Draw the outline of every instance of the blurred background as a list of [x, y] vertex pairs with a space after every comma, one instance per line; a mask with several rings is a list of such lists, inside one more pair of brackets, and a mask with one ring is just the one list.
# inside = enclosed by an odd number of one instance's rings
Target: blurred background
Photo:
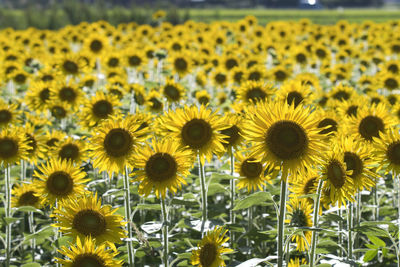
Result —
[[310, 18], [314, 23], [331, 24], [345, 18], [351, 22], [360, 22], [366, 20], [372, 20], [378, 22], [400, 19], [400, 0], [114, 0], [110, 1], [102, 0], [0, 0], [0, 28], [11, 27], [17, 29], [24, 29], [30, 27], [34, 27], [42, 29], [57, 29], [69, 24], [77, 24], [83, 21], [92, 22], [104, 19], [114, 25], [133, 21], [142, 24], [146, 23], [150, 24], [155, 23], [152, 19], [152, 14], [159, 9], [166, 11], [166, 16], [164, 20], [176, 24], [191, 20], [207, 22], [219, 20], [235, 21], [249, 15], [253, 15], [257, 17], [261, 25], [274, 20], [297, 20], [301, 18]]

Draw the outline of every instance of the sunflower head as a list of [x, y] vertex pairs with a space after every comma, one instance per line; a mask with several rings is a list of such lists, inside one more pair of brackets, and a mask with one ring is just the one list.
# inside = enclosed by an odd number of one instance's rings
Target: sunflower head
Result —
[[221, 246], [229, 240], [229, 237], [225, 236], [228, 230], [224, 230], [224, 227], [216, 226], [214, 230], [208, 232], [200, 242], [197, 249], [192, 251], [191, 262], [194, 266], [204, 267], [225, 266], [225, 263], [221, 256], [225, 253], [230, 253], [234, 250]]
[[5, 166], [16, 163], [18, 164], [20, 159], [26, 159], [28, 155], [29, 146], [28, 141], [25, 137], [20, 134], [24, 130], [14, 127], [16, 128], [7, 128], [0, 131], [0, 163]]
[[28, 206], [32, 206], [38, 209], [41, 205], [41, 200], [42, 202], [41, 196], [38, 196], [38, 191], [36, 187], [32, 184], [31, 183], [27, 184], [15, 185], [12, 190], [12, 194], [11, 205], [13, 207]]

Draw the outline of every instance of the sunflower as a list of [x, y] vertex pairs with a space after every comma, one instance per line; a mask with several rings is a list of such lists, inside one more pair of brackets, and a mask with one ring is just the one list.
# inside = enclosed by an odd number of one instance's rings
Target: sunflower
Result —
[[20, 159], [27, 159], [28, 151], [29, 147], [28, 140], [23, 136], [21, 136], [22, 129], [18, 127], [11, 128], [6, 128], [0, 131], [0, 163], [5, 167], [14, 163], [19, 164]]
[[146, 103], [145, 101], [146, 107], [149, 111], [157, 113], [162, 112], [164, 108], [164, 104], [163, 104], [161, 95], [159, 92], [155, 90], [151, 90], [148, 94], [146, 98]]
[[353, 172], [350, 168], [348, 169], [344, 160], [344, 154], [338, 145], [335, 145], [332, 150], [324, 154], [323, 161], [319, 166], [321, 174], [321, 179], [325, 180], [323, 191], [329, 192], [329, 200], [334, 206], [337, 202], [340, 208], [343, 203], [346, 207], [346, 201], [353, 201], [356, 188], [352, 179], [351, 176]]
[[167, 58], [171, 61], [173, 71], [178, 74], [179, 74], [180, 77], [186, 76], [185, 75], [190, 72], [192, 64], [192, 60], [191, 55], [187, 52], [180, 52], [174, 54]]
[[280, 65], [276, 67], [275, 67], [269, 71], [269, 75], [271, 80], [273, 80], [277, 82], [283, 82], [289, 78], [291, 71], [291, 70], [286, 69], [284, 66]]
[[229, 82], [229, 77], [227, 71], [221, 67], [218, 67], [213, 71], [211, 75], [212, 81], [215, 86], [219, 88], [224, 88]]
[[196, 91], [195, 96], [197, 100], [200, 105], [206, 105], [210, 103], [211, 97], [207, 90], [199, 90], [201, 91]]
[[27, 156], [27, 160], [35, 165], [39, 159], [43, 159], [45, 156], [45, 150], [46, 150], [44, 142], [44, 138], [43, 134], [41, 130], [36, 130], [34, 126], [35, 125], [29, 124], [31, 123], [27, 123], [24, 125], [23, 132], [27, 141], [28, 145]]
[[133, 167], [129, 159], [137, 152], [139, 144], [145, 141], [148, 135], [144, 135], [145, 129], [138, 130], [141, 124], [132, 117], [128, 117], [124, 119], [120, 118], [112, 118], [103, 122], [102, 124], [93, 131], [93, 135], [90, 140], [92, 151], [90, 152], [90, 156], [93, 160], [93, 164], [94, 168], [99, 168], [100, 171], [105, 171], [109, 172], [111, 178], [111, 173], [123, 173], [126, 165], [128, 167]]
[[0, 129], [3, 128], [18, 124], [19, 122], [19, 118], [20, 112], [18, 109], [18, 105], [14, 103], [12, 104], [6, 104], [5, 102], [1, 101], [0, 102]]
[[30, 183], [28, 184], [15, 185], [12, 189], [11, 207], [31, 206], [36, 208], [40, 208], [41, 204], [41, 196], [37, 196], [38, 192], [38, 191], [37, 187], [33, 184]]
[[121, 52], [117, 52], [115, 51], [110, 53], [104, 54], [101, 60], [103, 66], [104, 65], [106, 68], [111, 69], [112, 69], [120, 67], [123, 65], [123, 61], [122, 58], [123, 56]]
[[81, 101], [83, 94], [82, 90], [78, 88], [76, 84], [74, 83], [72, 79], [68, 82], [63, 82], [55, 84], [54, 85], [54, 86], [50, 88], [50, 101], [57, 101], [64, 102], [74, 109], [76, 109], [81, 103]]
[[65, 54], [61, 56], [57, 59], [57, 63], [56, 63], [58, 67], [64, 75], [68, 75], [77, 76], [81, 74], [83, 72], [85, 72], [86, 62], [76, 54], [68, 53], [70, 54]]
[[380, 137], [382, 138], [374, 138], [374, 144], [375, 152], [376, 156], [380, 163], [380, 168], [385, 170], [386, 174], [391, 170], [396, 177], [400, 172], [400, 136], [398, 128], [389, 128], [387, 132]]
[[84, 47], [85, 49], [95, 55], [100, 55], [105, 52], [108, 48], [109, 44], [109, 42], [105, 36], [103, 35], [97, 34], [93, 34], [87, 38], [85, 38], [85, 42]]
[[318, 122], [314, 112], [311, 113], [311, 108], [297, 107], [291, 106], [277, 102], [268, 103], [264, 102], [259, 104], [255, 109], [254, 113], [249, 115], [250, 119], [243, 129], [245, 138], [254, 143], [252, 149], [256, 158], [260, 158], [269, 165], [282, 166], [285, 172], [296, 173], [305, 167], [309, 167], [319, 161], [320, 151], [323, 151], [324, 144], [321, 138], [324, 136], [319, 133]]
[[81, 164], [85, 159], [86, 161], [88, 147], [83, 136], [79, 139], [75, 139], [71, 137], [68, 137], [67, 139], [61, 140], [57, 143], [56, 147], [52, 152], [52, 156], [59, 159], [64, 160], [71, 161], [77, 164]]
[[136, 104], [140, 106], [144, 105], [145, 103], [145, 99], [146, 91], [144, 86], [140, 84], [136, 83], [130, 85], [130, 93], [133, 93], [133, 98]]
[[229, 230], [224, 230], [224, 227], [216, 226], [214, 230], [208, 232], [198, 244], [198, 248], [192, 251], [191, 264], [201, 267], [215, 267], [226, 266], [224, 261], [221, 256], [221, 255], [225, 253], [230, 253], [234, 251], [229, 248], [224, 247], [223, 244], [229, 240], [229, 237], [224, 237]]
[[141, 66], [146, 64], [147, 60], [145, 53], [143, 53], [142, 49], [138, 49], [130, 48], [129, 49], [125, 49], [122, 53], [122, 55], [126, 63], [125, 64], [130, 67], [133, 68], [137, 68]]
[[241, 115], [232, 113], [228, 113], [225, 115], [225, 119], [226, 123], [229, 127], [221, 131], [221, 133], [227, 137], [223, 139], [228, 143], [223, 143], [224, 147], [228, 149], [228, 153], [230, 153], [231, 149], [230, 148], [238, 149], [238, 147], [242, 145], [244, 139], [241, 132], [243, 127], [244, 119]]
[[104, 244], [97, 246], [95, 240], [90, 237], [85, 237], [85, 239], [82, 239], [83, 244], [78, 236], [75, 243], [70, 243], [70, 247], [62, 246], [60, 250], [58, 250], [59, 253], [69, 258], [70, 259], [65, 259], [55, 258], [58, 263], [65, 267], [88, 266], [97, 267], [121, 267], [123, 262], [115, 259], [119, 252], [106, 248], [106, 244]]
[[335, 87], [329, 92], [329, 98], [331, 98], [342, 102], [345, 101], [346, 101], [355, 97], [356, 93], [353, 87], [346, 86], [342, 84], [340, 84]]
[[364, 189], [368, 190], [375, 185], [375, 182], [378, 176], [374, 170], [374, 166], [378, 162], [370, 156], [372, 149], [369, 143], [365, 144], [355, 140], [350, 137], [342, 137], [339, 143], [344, 154], [344, 161], [346, 164], [346, 169], [352, 171], [351, 177], [353, 181], [354, 187], [360, 190]]
[[230, 79], [236, 83], [238, 85], [239, 85], [245, 80], [245, 76], [246, 70], [244, 67], [237, 66], [239, 67], [234, 67], [230, 72], [231, 76]]
[[390, 91], [392, 91], [399, 88], [400, 86], [400, 79], [399, 74], [394, 74], [389, 72], [385, 72], [381, 74], [379, 74], [379, 76], [381, 83], [381, 87], [388, 89]]
[[336, 114], [333, 110], [325, 109], [327, 110], [319, 109], [315, 111], [316, 118], [317, 117], [318, 118], [318, 122], [317, 126], [320, 130], [320, 134], [325, 136], [328, 141], [329, 137], [337, 135], [342, 132], [342, 129], [341, 124], [344, 124], [339, 119]]
[[276, 89], [275, 89], [271, 83], [265, 84], [264, 82], [260, 81], [259, 82], [253, 81], [248, 81], [240, 86], [237, 93], [238, 95], [238, 99], [242, 100], [244, 102], [248, 103], [252, 103], [260, 101], [264, 101], [266, 100], [273, 95]]
[[[313, 223], [311, 218], [311, 214], [313, 211], [312, 204], [306, 199], [299, 199], [296, 197], [292, 197], [294, 198], [290, 198], [289, 202], [287, 205], [288, 219], [284, 222], [290, 225], [288, 226], [295, 227], [312, 227]], [[303, 234], [294, 234], [291, 240], [296, 242], [298, 251], [307, 251], [311, 243], [312, 231], [304, 231]]]
[[35, 187], [37, 188], [37, 192], [36, 196], [42, 197], [42, 204], [48, 204], [51, 206], [55, 205], [56, 200], [59, 201], [64, 199], [73, 198], [83, 193], [85, 184], [90, 179], [85, 179], [86, 173], [82, 171], [82, 169], [74, 165], [71, 161], [67, 161], [59, 159], [50, 159], [47, 163], [40, 166], [34, 172], [34, 176], [38, 178], [34, 183]]
[[121, 104], [116, 96], [109, 94], [105, 94], [101, 91], [97, 91], [95, 96], [91, 97], [90, 99], [86, 101], [82, 109], [80, 118], [83, 124], [89, 128], [96, 126], [102, 121], [113, 116], [119, 115], [118, 108]]
[[301, 102], [303, 105], [309, 103], [311, 98], [312, 98], [312, 92], [309, 85], [303, 83], [299, 80], [289, 80], [291, 81], [284, 82], [281, 87], [276, 94], [276, 97], [278, 100], [286, 102], [289, 106], [293, 104], [296, 108]]
[[[309, 168], [305, 173], [300, 176], [299, 176], [297, 180], [293, 182], [292, 186], [288, 188], [293, 194], [289, 196], [298, 197], [302, 197], [306, 195], [315, 194], [317, 191], [318, 182], [319, 176], [318, 172], [313, 168]], [[314, 203], [313, 198], [314, 197], [309, 196], [306, 198], [310, 203]]]
[[202, 105], [198, 108], [194, 106], [177, 109], [175, 112], [171, 111], [165, 114], [160, 123], [163, 128], [163, 135], [168, 135], [179, 140], [181, 146], [183, 147], [187, 146], [195, 153], [200, 155], [201, 164], [204, 164], [206, 158], [210, 163], [213, 153], [218, 154], [224, 152], [224, 135], [220, 133], [220, 132], [228, 127], [224, 122], [224, 118]]
[[359, 98], [355, 98], [357, 99], [350, 99], [346, 101], [338, 102], [332, 105], [336, 107], [336, 108], [338, 116], [341, 118], [346, 118], [357, 117], [357, 112], [361, 105], [361, 100], [360, 102]]
[[43, 141], [46, 149], [46, 154], [48, 153], [57, 147], [58, 142], [61, 141], [67, 137], [66, 133], [62, 131], [54, 130], [50, 131], [46, 131], [44, 135]]
[[170, 102], [179, 102], [185, 95], [185, 88], [179, 83], [174, 82], [172, 79], [167, 79], [165, 83], [165, 85], [163, 85], [161, 89], [163, 94], [167, 99]]
[[64, 102], [58, 101], [54, 101], [49, 104], [48, 108], [52, 117], [56, 119], [57, 120], [61, 120], [65, 118], [69, 115], [70, 109], [70, 107]]
[[246, 154], [240, 152], [235, 153], [235, 158], [238, 162], [238, 164], [235, 164], [235, 171], [240, 174], [240, 178], [236, 184], [239, 189], [246, 187], [248, 192], [254, 191], [258, 189], [263, 190], [262, 186], [266, 186], [266, 182], [269, 182], [271, 178], [267, 176], [267, 166], [255, 158]]
[[139, 189], [139, 193], [145, 196], [148, 196], [154, 187], [156, 196], [159, 197], [165, 198], [168, 189], [170, 191], [174, 193], [181, 188], [182, 184], [186, 185], [184, 178], [189, 174], [189, 170], [193, 166], [194, 156], [191, 150], [180, 147], [179, 143], [170, 139], [166, 139], [162, 142], [158, 142], [154, 139], [152, 139], [151, 144], [146, 146], [138, 151], [133, 157], [132, 161], [132, 165], [139, 169], [131, 174], [137, 177], [133, 180], [140, 182]]
[[288, 262], [288, 267], [299, 267], [307, 264], [306, 260], [305, 258], [299, 259], [301, 258], [297, 257], [294, 259], [290, 259], [289, 264]]
[[60, 202], [59, 207], [53, 210], [53, 212], [50, 216], [54, 218], [57, 222], [52, 226], [59, 227], [60, 232], [75, 239], [79, 238], [83, 240], [88, 237], [94, 238], [97, 245], [101, 245], [104, 244], [116, 250], [114, 243], [122, 243], [121, 239], [126, 237], [126, 231], [123, 229], [126, 223], [123, 222], [123, 216], [113, 214], [119, 209], [117, 208], [113, 209], [110, 205], [101, 205], [101, 198], [98, 198], [97, 194], [88, 193], [79, 198], [71, 199], [66, 199]]
[[43, 82], [39, 81], [41, 82], [36, 82], [30, 85], [30, 86], [26, 94], [26, 97], [25, 102], [27, 105], [29, 109], [38, 113], [39, 112], [44, 111], [49, 103], [50, 97], [50, 88], [52, 88], [52, 82]]
[[357, 113], [357, 117], [349, 119], [349, 133], [368, 142], [372, 142], [374, 137], [379, 138], [380, 134], [385, 133], [386, 129], [391, 126], [395, 124], [395, 120], [388, 111], [386, 105], [382, 104], [367, 106], [363, 106], [358, 109]]
[[245, 74], [245, 78], [249, 81], [264, 81], [266, 74], [265, 67], [263, 66], [255, 65], [247, 70]]

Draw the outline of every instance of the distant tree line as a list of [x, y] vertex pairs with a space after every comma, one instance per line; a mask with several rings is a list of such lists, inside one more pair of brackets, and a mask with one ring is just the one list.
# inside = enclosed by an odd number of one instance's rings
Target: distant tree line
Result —
[[[297, 7], [299, 4], [299, 0], [195, 0], [197, 1], [191, 0], [37, 0], [33, 1], [29, 0], [0, 0], [0, 5], [4, 7], [13, 8], [25, 8], [34, 6], [38, 8], [49, 8], [54, 6], [74, 4], [78, 2], [82, 4], [93, 5], [100, 5], [108, 8], [117, 6], [130, 8], [133, 6], [152, 6], [150, 7], [158, 6], [162, 8], [171, 6], [180, 7], [191, 7], [195, 6], [200, 7], [211, 7], [215, 6], [224, 7], [255, 7], [259, 6], [272, 7]], [[319, 3], [326, 7], [331, 8], [340, 6], [347, 7], [356, 7], [379, 6], [383, 4], [384, 0], [319, 0]]]

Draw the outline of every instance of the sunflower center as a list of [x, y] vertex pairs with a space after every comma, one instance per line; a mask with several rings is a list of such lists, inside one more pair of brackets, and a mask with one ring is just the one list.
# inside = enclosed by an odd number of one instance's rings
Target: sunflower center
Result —
[[400, 165], [400, 142], [398, 141], [389, 145], [388, 150], [387, 148], [387, 153], [386, 153], [389, 160], [392, 164]]
[[259, 81], [261, 78], [261, 73], [258, 71], [253, 71], [249, 74], [248, 79], [248, 80], [253, 81]]
[[9, 110], [5, 109], [4, 110], [0, 110], [0, 123], [5, 123], [3, 124], [10, 122], [12, 118], [12, 114]]
[[253, 101], [262, 100], [266, 99], [267, 95], [261, 88], [253, 88], [247, 91], [246, 98]]
[[156, 111], [161, 110], [163, 106], [162, 107], [162, 102], [161, 102], [155, 97], [154, 97], [149, 100], [152, 104], [151, 108]]
[[382, 120], [378, 117], [370, 115], [362, 119], [359, 125], [359, 129], [358, 129], [361, 136], [367, 140], [371, 141], [374, 137], [379, 137], [379, 132], [383, 132], [384, 130], [384, 124]]
[[362, 173], [363, 169], [363, 163], [359, 156], [357, 154], [350, 152], [345, 152], [344, 156], [344, 160], [346, 164], [347, 170], [352, 170], [353, 172], [350, 176], [350, 177], [355, 178]]
[[228, 70], [232, 69], [233, 67], [238, 66], [238, 61], [237, 63], [236, 59], [229, 59], [227, 60], [225, 65]]
[[391, 105], [395, 105], [398, 99], [397, 98], [395, 95], [389, 95], [387, 98], [389, 102]]
[[72, 88], [68, 87], [65, 87], [60, 90], [59, 95], [60, 99], [64, 101], [72, 102], [76, 99], [76, 95], [77, 96], [75, 92]]
[[90, 50], [96, 53], [100, 51], [103, 47], [103, 45], [101, 41], [97, 40], [93, 40], [90, 44]]
[[396, 89], [399, 85], [396, 79], [392, 78], [387, 78], [384, 82], [386, 88], [390, 89], [391, 90]]
[[278, 81], [282, 81], [286, 79], [287, 77], [287, 76], [286, 72], [282, 71], [283, 70], [279, 70], [274, 73], [275, 77], [276, 80]]
[[219, 73], [215, 76], [215, 79], [218, 84], [222, 84], [225, 83], [227, 78], [225, 74]]
[[114, 67], [118, 66], [119, 62], [119, 59], [117, 58], [111, 58], [108, 62], [108, 66], [110, 67]]
[[62, 66], [65, 71], [70, 74], [77, 74], [78, 72], [78, 66], [75, 62], [68, 60], [66, 60], [63, 64], [63, 66]]
[[176, 175], [177, 169], [177, 164], [174, 158], [170, 154], [166, 153], [160, 153], [160, 152], [151, 156], [146, 163], [145, 170], [147, 175], [152, 181], [159, 182], [167, 181], [168, 180]]
[[67, 113], [66, 114], [66, 110], [63, 107], [59, 106], [55, 106], [51, 108], [51, 112], [52, 116], [58, 119], [60, 119], [65, 118]]
[[307, 59], [306, 55], [302, 53], [298, 53], [296, 56], [296, 60], [297, 62], [302, 64], [306, 62]]
[[18, 200], [18, 206], [34, 206], [39, 200], [39, 198], [34, 195], [34, 191], [27, 191], [20, 196]]
[[217, 247], [212, 243], [207, 243], [201, 248], [199, 257], [200, 259], [201, 266], [206, 267], [210, 267], [216, 259], [217, 257]]
[[49, 190], [51, 194], [59, 196], [65, 196], [71, 193], [73, 189], [73, 181], [70, 175], [67, 173], [63, 171], [57, 171], [53, 173], [48, 177], [46, 184], [47, 189]]
[[281, 160], [287, 160], [296, 159], [300, 157], [304, 154], [308, 147], [308, 138], [304, 129], [294, 121], [282, 120], [284, 121], [278, 121], [271, 125], [267, 131], [266, 138], [266, 142], [267, 146], [272, 153]]
[[113, 109], [112, 105], [109, 101], [105, 100], [98, 100], [93, 106], [92, 110], [95, 116], [99, 118], [104, 119], [106, 118], [112, 113]]
[[333, 184], [335, 188], [340, 188], [345, 184], [345, 180], [346, 174], [344, 169], [341, 163], [336, 160], [332, 160], [329, 164], [327, 168], [327, 176], [330, 182]]
[[339, 100], [339, 101], [343, 101], [349, 99], [350, 95], [345, 91], [339, 90], [341, 91], [336, 92], [333, 96], [333, 98]]
[[399, 68], [398, 65], [394, 64], [392, 64], [388, 66], [388, 70], [393, 73], [396, 74], [399, 72]]
[[316, 55], [320, 58], [325, 58], [326, 56], [327, 55], [325, 50], [321, 49], [317, 49], [316, 51]]
[[18, 143], [14, 140], [7, 137], [3, 137], [5, 138], [0, 138], [0, 157], [4, 159], [10, 158], [17, 155], [19, 148]]
[[46, 142], [46, 145], [50, 147], [54, 147], [57, 141], [58, 143], [59, 139], [55, 138], [52, 138]]
[[206, 145], [211, 139], [212, 137], [212, 129], [209, 123], [208, 123], [202, 119], [192, 119], [192, 120], [188, 122], [183, 126], [182, 131], [182, 136], [184, 143], [194, 149], [199, 149]]
[[104, 261], [98, 256], [97, 255], [85, 253], [86, 254], [81, 254], [76, 256], [72, 263], [71, 267], [105, 267]]
[[209, 98], [206, 96], [201, 96], [198, 100], [200, 104], [205, 105], [209, 102]]
[[337, 123], [335, 120], [328, 118], [321, 120], [317, 127], [320, 128], [325, 128], [318, 133], [324, 135], [331, 133], [337, 131]]
[[79, 149], [77, 145], [73, 144], [65, 144], [60, 150], [59, 155], [61, 159], [72, 160], [74, 160], [78, 158], [79, 154]]
[[102, 234], [106, 231], [106, 226], [107, 226], [105, 217], [100, 213], [97, 211], [89, 209], [85, 210], [80, 211], [74, 216], [73, 221], [73, 228], [75, 228], [78, 232], [87, 236], [92, 235], [90, 236], [94, 237], [98, 236]]
[[307, 218], [306, 215], [303, 210], [299, 209], [298, 209], [293, 210], [293, 211], [290, 223], [291, 226], [300, 227], [306, 227], [308, 226], [307, 222]]
[[229, 128], [222, 130], [221, 133], [229, 137], [224, 138], [228, 143], [223, 145], [233, 145], [240, 137], [239, 132], [240, 132], [238, 127], [235, 125], [234, 125]]
[[174, 63], [175, 67], [178, 71], [186, 71], [188, 66], [188, 65], [185, 59], [181, 58], [177, 58]]
[[301, 93], [294, 91], [292, 92], [290, 92], [287, 97], [287, 102], [290, 106], [294, 101], [294, 106], [297, 107], [304, 98], [303, 97]]
[[27, 142], [28, 140], [28, 146], [31, 148], [27, 149], [28, 154], [29, 153], [33, 153], [36, 149], [37, 147], [37, 143], [35, 139], [32, 135], [27, 133], [26, 136]]
[[262, 164], [259, 162], [252, 162], [256, 159], [252, 158], [249, 158], [244, 161], [241, 166], [241, 173], [247, 178], [256, 178], [260, 176], [262, 171]]
[[346, 110], [346, 114], [349, 116], [357, 116], [357, 114], [358, 106], [353, 105], [347, 108], [349, 109]]
[[141, 61], [141, 58], [135, 55], [134, 56], [130, 56], [128, 59], [129, 65], [132, 66], [136, 66], [140, 65]]
[[17, 74], [14, 79], [17, 83], [21, 84], [25, 83], [26, 79], [26, 76], [23, 74]]
[[172, 85], [166, 85], [164, 88], [164, 94], [168, 97], [174, 101], [175, 101], [179, 100], [180, 96], [179, 90], [174, 86]]
[[104, 140], [104, 147], [108, 155], [115, 157], [125, 156], [126, 155], [131, 151], [133, 143], [133, 140], [131, 134], [126, 130], [121, 128], [117, 128], [109, 131], [106, 136]]
[[304, 188], [304, 190], [303, 190], [306, 195], [311, 193], [315, 192], [315, 188], [317, 181], [317, 177], [314, 177], [310, 179], [305, 183]]
[[46, 89], [41, 90], [39, 94], [39, 96], [42, 102], [47, 102], [45, 101], [49, 100], [50, 96], [50, 90], [48, 88], [44, 88]]

